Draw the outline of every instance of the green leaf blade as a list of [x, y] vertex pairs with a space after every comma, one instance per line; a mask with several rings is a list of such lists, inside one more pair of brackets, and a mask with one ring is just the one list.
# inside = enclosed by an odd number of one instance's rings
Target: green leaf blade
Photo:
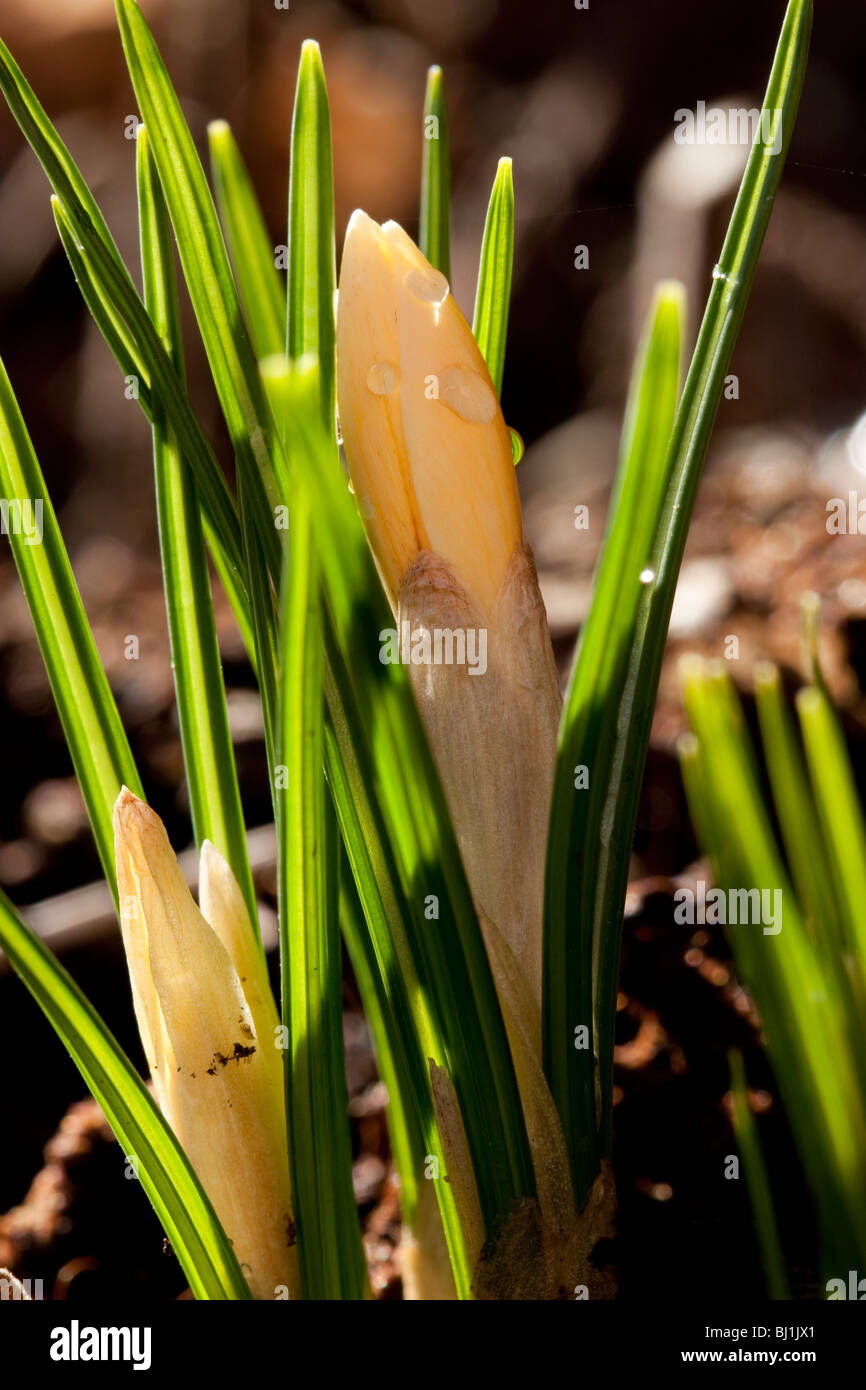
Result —
[[[365, 918], [366, 934], [361, 942], [348, 940], [348, 947], [361, 984], [366, 967], [374, 973], [392, 1054], [406, 1082], [399, 1090], [410, 1111], [420, 1141], [420, 1157], [435, 1157], [442, 1175], [448, 1171], [434, 1111], [428, 1059], [442, 1060], [447, 1053], [437, 1020], [419, 983], [407, 927], [412, 917], [381, 811], [370, 798], [376, 779], [365, 740], [363, 717], [353, 699], [332, 630], [326, 629], [325, 689], [329, 715], [325, 730], [326, 767], [343, 842]], [[451, 1185], [439, 1179], [435, 1188], [459, 1299], [470, 1299], [473, 1275]], [[422, 1163], [416, 1163], [403, 1193], [404, 1215], [411, 1224], [414, 1213], [412, 1195], [421, 1179]], [[404, 1163], [412, 1161], [408, 1139], [402, 1151]], [[376, 1003], [368, 1016], [374, 1021], [381, 1011]], [[370, 994], [364, 996], [365, 1012]]]
[[209, 150], [220, 218], [225, 231], [256, 354], [260, 359], [282, 352], [284, 346], [285, 302], [285, 287], [274, 262], [274, 252], [269, 239], [265, 222], [252, 182], [230, 127], [226, 121], [216, 120], [208, 126]]
[[759, 1246], [767, 1281], [767, 1292], [772, 1300], [789, 1300], [791, 1295], [773, 1203], [771, 1186], [756, 1124], [750, 1105], [742, 1053], [733, 1050], [729, 1055], [733, 1129], [742, 1160], [751, 1203], [755, 1216]]
[[[178, 715], [196, 845], [208, 838], [228, 862], [244, 895], [253, 931], [258, 932], [256, 903], [229, 724], [197, 492], [175, 438], [158, 407], [153, 418], [154, 461], [160, 548]], [[167, 216], [145, 126], [138, 128], [137, 163], [142, 271], [146, 307], [182, 380], [184, 373], [180, 317]]]
[[318, 44], [309, 39], [302, 45], [292, 123], [288, 226], [288, 278], [287, 353], [293, 362], [308, 353], [318, 358], [323, 416], [327, 430], [335, 429], [335, 367], [336, 333], [334, 310], [336, 286], [335, 216], [330, 114], [325, 76]]
[[[604, 770], [614, 756], [615, 720], [629, 646], [633, 639], [642, 586], [640, 577], [647, 563], [667, 476], [667, 448], [678, 395], [685, 304], [681, 287], [673, 284], [659, 286], [635, 365], [623, 433], [620, 464], [611, 505], [609, 528], [596, 578], [590, 613], [582, 631], [562, 717], [550, 821], [547, 863], [543, 1023], [545, 1067], [569, 1142], [578, 1201], [584, 1201], [595, 1175], [601, 1151], [597, 1136], [595, 1050], [605, 1077], [613, 1055], [608, 991], [615, 986], [617, 961], [610, 950], [601, 964], [597, 958], [597, 889], [603, 861], [611, 872], [622, 873], [621, 844], [601, 843], [600, 825], [606, 812]], [[577, 1026], [587, 1027], [592, 1046], [580, 1050], [572, 1044]], [[576, 768], [588, 768], [589, 788], [576, 788]], [[605, 1003], [596, 996], [603, 988]]]
[[866, 983], [866, 827], [839, 719], [825, 689], [815, 685], [799, 691], [797, 705], [813, 792], [829, 855], [833, 881], [837, 888], [844, 929], [844, 945], [857, 961], [862, 988]]
[[450, 275], [450, 139], [442, 69], [434, 65], [428, 69], [424, 106], [419, 247], [429, 262], [448, 279]]
[[808, 775], [784, 694], [779, 668], [762, 662], [754, 672], [755, 698], [767, 768], [788, 862], [800, 898], [815, 932], [820, 922], [822, 938], [830, 949], [838, 948], [840, 928], [835, 890], [811, 793]]
[[[117, 901], [112, 818], [113, 805], [124, 783], [142, 796], [141, 785], [120, 717], [96, 648], [44, 479], [5, 368], [0, 360], [0, 489], [6, 505], [14, 510], [6, 525], [13, 553], [90, 821], [103, 870]], [[24, 523], [30, 507], [31, 527]]]
[[499, 162], [487, 210], [478, 274], [472, 329], [491, 376], [497, 396], [501, 396], [511, 289], [514, 249], [514, 192], [511, 159], [502, 157]]
[[[366, 1270], [352, 1185], [352, 1165], [342, 1033], [341, 964], [338, 907], [337, 833], [324, 782], [323, 635], [319, 582], [308, 497], [303, 487], [295, 489], [281, 600], [279, 715], [277, 758], [286, 783], [277, 793], [278, 866], [283, 1020], [289, 1040], [286, 1094], [293, 1191], [304, 1297], [314, 1299], [360, 1299], [366, 1294]], [[281, 423], [288, 387], [289, 360], [269, 358], [264, 376], [277, 420]], [[318, 416], [320, 390], [302, 404]], [[303, 462], [289, 453], [293, 470]]]
[[85, 180], [6, 45], [0, 39], [0, 88], [22, 132], [42, 164], [59, 198], [68, 206], [78, 206], [109, 254], [126, 277], [130, 288], [134, 288], [103, 216]]

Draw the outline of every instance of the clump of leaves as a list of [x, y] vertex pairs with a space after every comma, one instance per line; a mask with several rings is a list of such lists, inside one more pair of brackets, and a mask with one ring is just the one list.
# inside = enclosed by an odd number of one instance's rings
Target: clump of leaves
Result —
[[[683, 665], [684, 696], [692, 732], [681, 741], [681, 764], [693, 822], [722, 888], [778, 895], [781, 913], [769, 932], [754, 922], [741, 920], [728, 926], [737, 966], [757, 1002], [766, 1031], [769, 1053], [819, 1215], [824, 1279], [844, 1278], [866, 1261], [866, 1204], [859, 1172], [866, 1146], [866, 1055], [864, 1048], [866, 957], [863, 904], [866, 899], [866, 825], [840, 721], [821, 673], [817, 648], [817, 599], [809, 594], [804, 601], [808, 678], [796, 697], [799, 732], [788, 707], [779, 669], [766, 661], [755, 668], [754, 685], [764, 762], [772, 796], [772, 807], [765, 800], [760, 772], [735, 689], [722, 665], [689, 658]], [[739, 1107], [747, 1165], [771, 1287], [781, 1288], [784, 1268], [772, 1209], [743, 1107]]]
[[[448, 291], [449, 174], [442, 74], [431, 72], [423, 169], [420, 251], [400, 228], [353, 221], [343, 263], [337, 354], [334, 203], [327, 88], [317, 45], [302, 48], [292, 128], [287, 280], [278, 274], [253, 189], [228, 126], [217, 121], [208, 132], [217, 205], [159, 51], [134, 0], [117, 0], [121, 37], [141, 116], [137, 165], [144, 296], [139, 295], [84, 179], [10, 54], [0, 46], [0, 87], [53, 185], [56, 226], [85, 301], [152, 426], [162, 566], [193, 830], [198, 847], [224, 865], [235, 935], [223, 937], [224, 913], [192, 909], [176, 885], [170, 852], [140, 802], [144, 792], [89, 627], [34, 451], [5, 372], [0, 374], [0, 483], [8, 498], [44, 500], [42, 545], [10, 540], [107, 877], [117, 896], [111, 817], [119, 815], [121, 908], [147, 1060], [166, 1083], [162, 1112], [68, 974], [0, 897], [0, 942], [68, 1048], [138, 1171], [197, 1297], [363, 1298], [369, 1291], [352, 1186], [340, 1015], [340, 936], [350, 954], [389, 1093], [389, 1129], [402, 1183], [409, 1288], [417, 1297], [561, 1297], [610, 1291], [590, 1266], [593, 1244], [611, 1227], [611, 1073], [616, 981], [628, 859], [668, 619], [701, 466], [795, 121], [812, 18], [809, 0], [790, 0], [763, 105], [782, 114], [782, 146], [753, 146], [683, 390], [679, 391], [683, 304], [679, 286], [659, 286], [633, 375], [607, 537], [561, 718], [544, 617], [523, 533], [500, 402], [513, 251], [514, 204], [510, 161], [497, 170], [483, 236], [472, 332]], [[231, 603], [259, 683], [279, 854], [281, 1009], [274, 1039], [247, 993], [263, 964], [212, 609], [208, 555]], [[284, 1245], [281, 1264], [271, 1228], [250, 1245], [230, 1189], [232, 1135], [226, 1131], [216, 1163], [197, 1159], [201, 1104], [170, 1092], [155, 1040], [186, 1052], [186, 1017], [211, 988], [203, 1088], [222, 1071], [273, 1108], [259, 1168]], [[380, 661], [381, 633], [394, 621], [388, 599], [419, 628], [476, 626], [491, 636], [491, 664], [485, 674]], [[233, 487], [226, 482], [186, 394], [171, 232], [235, 458]], [[239, 1052], [224, 1007], [233, 998], [258, 1051], [277, 1044], [282, 1094], [267, 1091], [272, 1069]], [[129, 824], [145, 817], [161, 853], [130, 859]], [[355, 503], [341, 468], [334, 407], [338, 393]], [[274, 1177], [284, 1118], [284, 1184]], [[353, 283], [352, 260], [372, 273]]]

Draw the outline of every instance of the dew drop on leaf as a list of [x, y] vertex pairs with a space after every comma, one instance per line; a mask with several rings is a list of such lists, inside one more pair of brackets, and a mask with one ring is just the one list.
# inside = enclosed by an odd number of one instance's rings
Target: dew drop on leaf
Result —
[[512, 458], [514, 465], [517, 466], [522, 460], [525, 450], [524, 442], [520, 434], [512, 428], [509, 428]]

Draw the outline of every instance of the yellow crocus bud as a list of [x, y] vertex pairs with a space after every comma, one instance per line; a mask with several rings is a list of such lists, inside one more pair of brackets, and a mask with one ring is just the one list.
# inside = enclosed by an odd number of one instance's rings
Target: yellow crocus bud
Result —
[[538, 1007], [541, 995], [544, 858], [561, 699], [545, 614], [530, 553], [524, 542], [509, 432], [479, 348], [445, 281], [395, 222], [380, 227], [362, 212], [355, 212], [346, 231], [337, 308], [337, 392], [343, 443], [356, 499], [385, 588], [397, 616], [400, 659], [406, 662], [443, 786], [475, 901], [501, 932]]
[[185, 1150], [230, 1240], [255, 1299], [299, 1296], [299, 1278], [292, 1217], [281, 1056], [277, 1048], [277, 1016], [261, 956], [238, 885], [224, 859], [207, 842], [202, 851], [202, 913], [192, 899], [159, 816], [124, 787], [114, 810], [115, 848], [122, 931], [141, 1038], [161, 1108]]

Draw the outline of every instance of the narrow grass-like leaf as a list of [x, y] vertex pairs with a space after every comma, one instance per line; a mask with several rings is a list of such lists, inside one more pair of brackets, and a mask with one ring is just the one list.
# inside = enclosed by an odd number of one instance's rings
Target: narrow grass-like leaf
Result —
[[511, 288], [514, 247], [514, 194], [511, 158], [500, 158], [488, 206], [481, 250], [472, 328], [474, 335], [488, 368], [497, 396], [501, 395]]
[[359, 1298], [364, 1290], [358, 1279], [360, 1244], [357, 1214], [351, 1201], [352, 1228], [346, 1230], [341, 1219], [347, 1211], [341, 1188], [351, 1197], [351, 1164], [341, 1022], [340, 944], [336, 903], [327, 877], [333, 872], [333, 829], [327, 845], [323, 748], [322, 639], [316, 560], [312, 548], [311, 526], [303, 490], [299, 490], [292, 510], [292, 536], [283, 595], [282, 618], [279, 758], [286, 771], [286, 790], [281, 794], [279, 874], [283, 980], [283, 1018], [289, 1034], [288, 1105], [291, 1164], [303, 1286], [306, 1298]]
[[220, 217], [225, 232], [252, 341], [257, 357], [264, 358], [283, 351], [285, 331], [285, 286], [274, 261], [274, 252], [251, 179], [229, 125], [225, 120], [215, 120], [208, 127], [210, 159]]
[[379, 1075], [389, 1093], [386, 1117], [390, 1145], [400, 1178], [400, 1197], [403, 1220], [411, 1226], [418, 1199], [419, 1178], [425, 1155], [420, 1129], [411, 1110], [411, 1082], [401, 1045], [400, 1032], [376, 956], [372, 938], [364, 919], [357, 888], [347, 858], [342, 854], [339, 901], [341, 930], [360, 995], [365, 1018], [370, 1030]]
[[[617, 742], [608, 785], [608, 805], [615, 809], [605, 831], [613, 850], [600, 871], [597, 895], [603, 962], [599, 974], [610, 1005], [604, 1011], [611, 1038], [607, 1051], [612, 1057], [612, 1022], [623, 903], [629, 855], [670, 613], [699, 479], [730, 358], [745, 309], [771, 209], [793, 133], [806, 64], [812, 12], [811, 0], [790, 0], [762, 107], [771, 114], [779, 140], [764, 144], [759, 134], [751, 151], [731, 219], [673, 429], [670, 446], [667, 488], [647, 569], [618, 718]], [[608, 1105], [601, 1124], [602, 1151], [609, 1151], [610, 1109]], [[610, 1089], [609, 1066], [602, 1073], [602, 1096], [607, 1097]]]
[[[620, 466], [611, 505], [609, 527], [595, 583], [593, 601], [581, 635], [562, 718], [548, 842], [543, 1019], [545, 1068], [569, 1140], [578, 1200], [584, 1201], [597, 1169], [596, 1065], [610, 1067], [613, 1024], [597, 996], [600, 946], [597, 895], [600, 860], [617, 849], [601, 836], [606, 813], [605, 759], [613, 756], [617, 707], [640, 599], [641, 574], [649, 559], [658, 513], [666, 484], [668, 444], [679, 389], [684, 310], [683, 289], [671, 283], [658, 289], [634, 371], [622, 439]], [[594, 1046], [580, 1051], [574, 1047], [575, 1029], [586, 1025]], [[588, 769], [588, 786], [581, 786], [580, 766]]]
[[40, 161], [57, 195], [67, 206], [80, 208], [83, 220], [88, 221], [134, 292], [134, 287], [104, 218], [84, 178], [6, 45], [0, 39], [0, 87], [14, 117], [28, 142]]
[[[290, 1045], [287, 1094], [291, 1163], [296, 1200], [301, 1271], [306, 1298], [363, 1298], [368, 1286], [351, 1177], [351, 1153], [342, 1033], [338, 831], [324, 777], [323, 623], [319, 572], [308, 493], [296, 485], [295, 476], [308, 462], [297, 453], [291, 410], [289, 358], [282, 352], [268, 359], [261, 372], [290, 467], [291, 535], [284, 562], [281, 603], [278, 759], [287, 787], [276, 796], [279, 860], [282, 1009]], [[288, 217], [288, 284], [286, 338], [290, 355], [322, 352], [325, 366], [319, 378], [319, 401], [305, 404], [336, 439], [334, 387], [334, 293], [336, 288], [333, 183], [328, 98], [318, 45], [307, 40], [302, 49], [293, 116]]]
[[742, 1053], [733, 1049], [728, 1055], [731, 1077], [732, 1122], [735, 1136], [742, 1160], [748, 1190], [756, 1225], [759, 1246], [766, 1276], [768, 1296], [774, 1300], [789, 1300], [790, 1292], [782, 1248], [775, 1216], [770, 1181], [761, 1147], [757, 1126], [750, 1106]]
[[288, 224], [288, 282], [287, 353], [292, 361], [310, 352], [319, 358], [323, 416], [327, 429], [335, 429], [335, 332], [334, 301], [336, 286], [334, 196], [330, 120], [326, 82], [318, 44], [309, 39], [303, 43], [299, 65], [292, 126]]
[[246, 1300], [251, 1296], [228, 1239], [182, 1149], [129, 1060], [67, 972], [22, 921], [4, 894], [0, 893], [0, 944], [16, 971], [53, 1026], [104, 1113], [125, 1155], [136, 1157], [138, 1177], [198, 1300]]
[[754, 675], [755, 696], [768, 772], [788, 862], [798, 895], [818, 944], [829, 950], [838, 949], [840, 928], [834, 883], [828, 862], [821, 829], [815, 810], [803, 754], [785, 698], [780, 673], [776, 666], [765, 662], [756, 667]]
[[[400, 1092], [411, 1111], [420, 1138], [421, 1156], [435, 1159], [437, 1166], [436, 1193], [459, 1298], [471, 1297], [472, 1272], [434, 1112], [428, 1058], [441, 1064], [447, 1052], [432, 1010], [418, 980], [407, 928], [412, 916], [380, 808], [370, 798], [377, 779], [365, 734], [365, 720], [352, 695], [326, 614], [326, 656], [324, 676], [329, 715], [325, 728], [325, 759], [332, 796], [344, 845], [366, 921], [369, 945], [348, 945], [354, 964], [362, 948], [371, 970], [376, 971], [383, 998], [382, 1010], [393, 1037], [392, 1052], [406, 1080]], [[413, 1163], [413, 1183], [403, 1193], [404, 1215], [411, 1224], [422, 1166], [405, 1145], [403, 1164]]]
[[[324, 793], [323, 838], [325, 901], [324, 918], [329, 928], [329, 944], [332, 948], [332, 987], [326, 1005], [331, 1024], [330, 1055], [330, 1107], [334, 1122], [331, 1141], [334, 1176], [331, 1192], [339, 1207], [336, 1223], [341, 1250], [341, 1277], [344, 1298], [369, 1299], [372, 1295], [354, 1185], [343, 1023], [343, 966], [341, 924], [341, 893], [345, 866], [338, 821], [326, 779], [323, 760], [324, 720], [322, 716], [322, 742], [319, 749], [319, 774]], [[319, 696], [321, 715], [324, 716], [324, 658], [319, 668]], [[320, 638], [322, 634], [322, 604], [320, 591], [317, 597]]]
[[816, 591], [807, 591], [801, 595], [800, 606], [802, 657], [806, 674], [806, 680], [830, 697], [820, 660], [819, 639], [821, 599]]
[[866, 827], [839, 719], [826, 691], [813, 685], [798, 692], [797, 706], [812, 786], [842, 912], [845, 944], [857, 962], [861, 980], [866, 982]]
[[60, 240], [85, 303], [110, 350], [120, 366], [126, 382], [135, 386], [137, 398], [148, 419], [153, 417], [149, 376], [142, 376], [139, 368], [138, 345], [122, 317], [115, 313], [113, 306], [103, 293], [100, 285], [91, 275], [73, 227], [61, 201], [56, 195], [51, 200], [52, 211]]
[[853, 989], [855, 1013], [862, 1018], [866, 1009], [866, 927], [863, 917], [864, 892], [866, 888], [866, 827], [843, 731], [822, 670], [819, 648], [820, 595], [810, 590], [801, 597], [801, 625], [804, 662], [811, 684], [797, 694], [797, 708], [818, 819], [822, 828], [842, 926], [835, 934], [832, 945], [852, 967], [847, 974]]
[[250, 603], [244, 574], [237, 509], [212, 449], [192, 411], [183, 386], [137, 293], [127, 284], [125, 269], [114, 264], [91, 225], [81, 219], [80, 209], [69, 210], [57, 196], [52, 202], [56, 224], [82, 295], [107, 344], [117, 358], [125, 377], [137, 382], [138, 400], [151, 424], [153, 417], [152, 399], [156, 394], [195, 477], [203, 510], [203, 525], [214, 562], [254, 665], [255, 658], [251, 633]]
[[[628, 656], [618, 687], [608, 689], [607, 740], [587, 743], [597, 775], [590, 832], [593, 844], [600, 847], [592, 889], [580, 882], [586, 878], [585, 866], [553, 848], [547, 888], [560, 899], [584, 900], [584, 915], [574, 918], [553, 906], [549, 930], [547, 983], [554, 988], [557, 967], [563, 971], [565, 922], [582, 935], [592, 932], [592, 957], [597, 963], [593, 987], [598, 1037], [600, 1111], [597, 1147], [602, 1155], [610, 1152], [612, 1028], [624, 899], [629, 858], [670, 614], [700, 475], [731, 355], [743, 316], [776, 191], [792, 137], [806, 63], [812, 13], [811, 0], [789, 1], [763, 104], [776, 138], [764, 144], [759, 126], [732, 214], [672, 431], [666, 465], [667, 485], [658, 513], [649, 558], [642, 565], [644, 580]], [[562, 1061], [573, 1026], [584, 1022], [586, 984], [576, 981], [572, 1008], [546, 1002], [546, 1064], [570, 1143], [579, 1199], [587, 1190], [595, 1169], [587, 1088], [578, 1078], [586, 1069], [586, 1055], [571, 1049], [572, 1070]], [[571, 758], [571, 742], [561, 741], [560, 787], [569, 768], [588, 759]], [[574, 968], [586, 970], [588, 952], [585, 947]], [[578, 882], [557, 887], [557, 878], [567, 875]], [[551, 832], [557, 834], [555, 812]]]
[[450, 140], [442, 71], [439, 66], [431, 66], [428, 71], [424, 105], [419, 246], [428, 261], [448, 278], [450, 277]]
[[277, 692], [279, 648], [275, 596], [271, 578], [269, 544], [275, 523], [271, 518], [262, 524], [261, 491], [255, 487], [255, 481], [241, 470], [237, 480], [243, 542], [249, 581], [257, 678], [262, 704], [265, 743], [268, 767], [271, 775], [271, 794], [275, 797], [274, 771], [276, 766]]
[[[290, 1045], [286, 1078], [290, 1158], [304, 1297], [314, 1299], [356, 1299], [365, 1296], [366, 1272], [351, 1178], [351, 1154], [342, 1034], [341, 971], [337, 873], [337, 831], [324, 781], [322, 613], [318, 573], [307, 491], [293, 487], [292, 525], [281, 595], [280, 683], [277, 764], [281, 779], [277, 795], [278, 863], [283, 1021]], [[269, 359], [265, 379], [278, 425], [282, 424], [289, 361], [284, 357]]]
[[[160, 545], [176, 697], [195, 842], [210, 840], [227, 860], [244, 895], [253, 929], [258, 932], [256, 902], [229, 725], [204, 542], [194, 482], [184, 463], [175, 437], [156, 402], [153, 417], [154, 464]], [[145, 304], [182, 381], [185, 376], [180, 320], [168, 221], [145, 126], [138, 127], [137, 164], [142, 270]]]
[[2, 361], [0, 361], [0, 489], [9, 516], [4, 516], [12, 550], [90, 821], [103, 869], [116, 900], [112, 808], [123, 784], [143, 795], [133, 757], [86, 616], [42, 473]]

